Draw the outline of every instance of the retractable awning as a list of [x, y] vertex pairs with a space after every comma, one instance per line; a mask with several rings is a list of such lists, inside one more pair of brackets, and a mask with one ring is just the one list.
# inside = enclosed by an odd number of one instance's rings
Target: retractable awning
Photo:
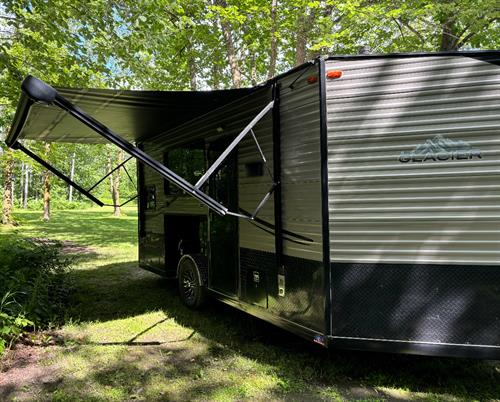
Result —
[[272, 100], [253, 118], [203, 176], [201, 181], [195, 184], [190, 183], [147, 154], [133, 143], [147, 140], [183, 123], [214, 110], [253, 92], [256, 88], [204, 92], [154, 91], [133, 91], [54, 88], [33, 76], [28, 76], [22, 83], [22, 93], [12, 127], [6, 140], [7, 146], [21, 150], [99, 205], [105, 205], [90, 193], [91, 189], [86, 190], [21, 144], [19, 140], [28, 139], [52, 142], [97, 143], [111, 143], [117, 146], [202, 203], [215, 212], [221, 215], [234, 215], [242, 218], [253, 219], [274, 190], [278, 183], [275, 180], [271, 189], [251, 215], [242, 214], [237, 211], [231, 211], [201, 190], [202, 185], [217, 169], [228, 155], [248, 133], [252, 135], [265, 163], [266, 161], [252, 129], [275, 105], [275, 99]]
[[[54, 87], [54, 90], [62, 97], [120, 135], [123, 138], [129, 141], [140, 141], [155, 136], [192, 119], [207, 113], [253, 92], [254, 88], [207, 91], [145, 91], [98, 89], [75, 89]], [[28, 139], [52, 142], [92, 143], [103, 143], [108, 142], [90, 128], [82, 124], [66, 112], [53, 104], [43, 103], [43, 99], [33, 99], [27, 91], [35, 91], [38, 85], [38, 93], [31, 93], [32, 97], [41, 95], [41, 86], [34, 77], [28, 77], [23, 83], [21, 96], [12, 127], [6, 141], [9, 146], [19, 139]]]

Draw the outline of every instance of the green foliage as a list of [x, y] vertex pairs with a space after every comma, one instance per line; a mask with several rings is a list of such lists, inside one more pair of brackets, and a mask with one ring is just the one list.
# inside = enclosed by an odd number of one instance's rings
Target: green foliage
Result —
[[9, 313], [10, 309], [9, 306], [17, 303], [14, 298], [14, 294], [9, 291], [5, 293], [0, 301], [0, 357], [5, 349], [9, 347], [23, 332], [26, 327], [33, 325], [33, 322], [25, 318], [23, 314], [19, 312], [15, 315]]
[[2, 280], [0, 284], [0, 294], [2, 298], [0, 302], [0, 352], [11, 342], [21, 335], [27, 327], [35, 327], [42, 328], [62, 320], [70, 287], [66, 279], [66, 273], [71, 263], [70, 259], [62, 254], [60, 243], [31, 239], [23, 239], [13, 235], [8, 237], [0, 236], [0, 276]]

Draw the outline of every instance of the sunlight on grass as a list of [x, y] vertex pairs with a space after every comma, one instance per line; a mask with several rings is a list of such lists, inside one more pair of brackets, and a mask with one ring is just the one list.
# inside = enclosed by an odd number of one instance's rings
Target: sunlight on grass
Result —
[[176, 323], [174, 319], [168, 317], [163, 311], [158, 311], [126, 318], [106, 321], [104, 322], [85, 322], [78, 324], [65, 325], [61, 332], [66, 338], [71, 338], [79, 343], [84, 343], [135, 342], [154, 342], [161, 343], [181, 341], [192, 335], [193, 331]]

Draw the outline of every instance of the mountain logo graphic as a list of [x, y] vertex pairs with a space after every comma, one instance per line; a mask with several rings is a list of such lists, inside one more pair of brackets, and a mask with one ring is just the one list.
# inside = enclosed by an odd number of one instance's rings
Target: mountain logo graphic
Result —
[[409, 152], [402, 151], [398, 159], [402, 163], [419, 163], [431, 161], [446, 161], [461, 160], [482, 159], [482, 155], [480, 150], [473, 147], [465, 141], [461, 140], [453, 140], [446, 138], [441, 135], [437, 135], [434, 138], [426, 140], [423, 144], [418, 145], [413, 151]]

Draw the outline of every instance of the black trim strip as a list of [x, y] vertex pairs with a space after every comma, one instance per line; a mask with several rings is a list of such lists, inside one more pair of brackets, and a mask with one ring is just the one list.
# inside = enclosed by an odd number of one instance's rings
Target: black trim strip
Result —
[[326, 346], [326, 337], [322, 334], [312, 329], [296, 323], [279, 316], [278, 314], [269, 312], [267, 309], [245, 302], [241, 302], [213, 289], [208, 289], [209, 293], [222, 302], [245, 312], [251, 315], [264, 320], [303, 338], [321, 345], [322, 346]]
[[500, 360], [500, 347], [495, 347], [479, 345], [469, 345], [437, 343], [411, 342], [392, 340], [357, 338], [347, 338], [328, 336], [328, 346], [333, 348], [359, 350], [368, 351], [422, 355], [435, 356], [486, 359]]
[[[146, 194], [145, 187], [145, 178], [144, 167], [141, 163], [137, 163], [136, 166], [137, 174], [138, 200], [138, 224], [139, 254], [142, 247], [141, 239], [146, 236], [145, 217], [146, 219], [146, 202], [145, 198]], [[138, 148], [144, 151], [144, 146], [142, 143], [138, 143]]]
[[283, 235], [282, 212], [282, 197], [281, 174], [281, 135], [280, 112], [280, 85], [276, 80], [273, 85], [273, 94], [274, 106], [272, 114], [273, 124], [272, 132], [273, 140], [273, 182], [275, 183], [276, 187], [274, 191], [274, 205], [275, 235], [275, 246], [276, 264], [278, 272], [281, 273], [283, 264]]
[[320, 117], [320, 140], [321, 174], [321, 190], [322, 212], [322, 233], [323, 255], [325, 290], [325, 312], [326, 334], [333, 334], [332, 313], [332, 288], [331, 290], [332, 276], [330, 261], [329, 221], [328, 188], [328, 161], [327, 128], [326, 88], [326, 74], [325, 59], [321, 57], [318, 61], [319, 87]]
[[397, 53], [381, 54], [369, 54], [347, 55], [332, 55], [327, 57], [326, 60], [346, 59], [353, 60], [363, 59], [378, 58], [400, 58], [423, 57], [434, 57], [459, 56], [472, 57], [493, 56], [500, 57], [500, 51], [496, 50], [482, 50], [480, 51], [455, 51], [433, 52]]

